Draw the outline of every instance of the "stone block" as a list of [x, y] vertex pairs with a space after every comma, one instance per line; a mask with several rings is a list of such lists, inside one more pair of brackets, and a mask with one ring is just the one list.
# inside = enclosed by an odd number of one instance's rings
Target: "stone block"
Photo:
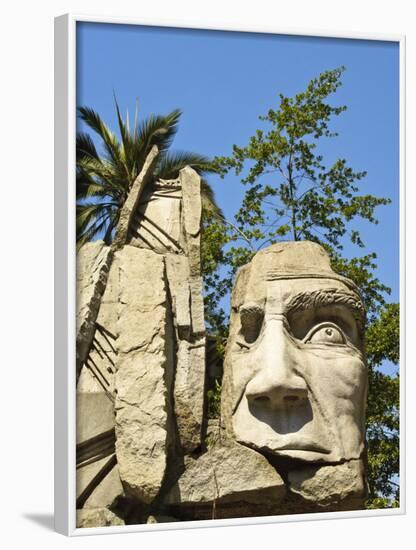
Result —
[[114, 428], [114, 407], [113, 403], [104, 392], [79, 392], [78, 390], [76, 399], [77, 399], [76, 431], [77, 443], [80, 443], [111, 429]]
[[120, 526], [124, 525], [124, 521], [108, 509], [106, 508], [97, 508], [93, 509], [83, 509], [77, 510], [77, 528], [88, 528], [99, 527], [116, 526]]
[[120, 269], [120, 303], [118, 327], [118, 346], [117, 371], [115, 377], [116, 399], [115, 403], [116, 421], [116, 451], [121, 479], [128, 494], [146, 503], [152, 502], [160, 490], [167, 466], [167, 453], [173, 437], [172, 410], [173, 373], [174, 369], [173, 348], [173, 335], [170, 309], [167, 302], [167, 290], [163, 256], [150, 251], [126, 245], [118, 254]]
[[223, 441], [195, 460], [190, 460], [184, 473], [168, 494], [165, 503], [172, 506], [175, 515], [180, 514], [184, 518], [201, 519], [209, 517], [212, 511], [216, 517], [233, 517], [255, 515], [257, 510], [261, 510], [261, 514], [278, 510], [286, 494], [285, 484], [277, 472], [261, 454], [231, 441]]
[[204, 302], [203, 301], [203, 285], [202, 278], [198, 277], [190, 280], [189, 287], [190, 285], [191, 303], [192, 334], [195, 336], [200, 336], [205, 334]]
[[103, 293], [104, 293], [113, 255], [111, 249], [104, 245], [104, 241], [97, 241], [83, 245], [77, 255], [77, 304], [76, 327], [77, 379], [79, 376], [81, 368], [89, 352], [95, 329], [95, 324], [98, 314]]
[[174, 392], [175, 413], [181, 445], [185, 452], [191, 452], [201, 446], [201, 434], [203, 419], [205, 384], [205, 338], [201, 338], [198, 342], [191, 343], [186, 340], [180, 340], [178, 345]]
[[192, 236], [198, 235], [200, 231], [201, 221], [201, 188], [200, 177], [196, 171], [189, 167], [186, 167], [180, 171], [180, 178], [182, 189], [183, 212], [185, 232]]

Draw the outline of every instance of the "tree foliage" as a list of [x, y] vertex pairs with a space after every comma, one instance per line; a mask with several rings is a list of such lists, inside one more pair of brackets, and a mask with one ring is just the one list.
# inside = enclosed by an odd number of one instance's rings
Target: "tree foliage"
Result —
[[394, 365], [399, 365], [400, 319], [399, 304], [388, 304], [383, 309], [378, 319], [369, 325], [366, 334], [366, 347], [369, 370], [369, 392], [367, 408], [367, 433], [368, 455], [369, 492], [368, 507], [376, 508], [394, 506], [399, 506], [399, 485], [398, 481], [399, 467], [399, 400], [400, 396], [399, 375], [390, 376], [382, 372], [380, 368], [384, 361], [388, 361]]
[[375, 277], [376, 256], [374, 252], [348, 259], [343, 254], [343, 246], [348, 240], [362, 250], [365, 245], [355, 223], [358, 219], [377, 225], [375, 211], [378, 206], [389, 204], [390, 200], [359, 192], [366, 172], [353, 170], [342, 157], [327, 165], [317, 146], [338, 135], [330, 129], [331, 120], [347, 110], [345, 105], [334, 106], [327, 100], [339, 88], [344, 67], [324, 72], [310, 82], [305, 90], [291, 98], [280, 94], [278, 106], [260, 118], [263, 124], [244, 146], [233, 146], [231, 155], [214, 158], [214, 167], [223, 177], [232, 170], [240, 177], [245, 190], [241, 205], [233, 220], [220, 224], [214, 220], [208, 220], [203, 253], [205, 272], [207, 318], [211, 329], [223, 340], [227, 333], [225, 312], [221, 307], [222, 299], [230, 289], [236, 269], [249, 261], [258, 250], [280, 240], [309, 240], [320, 243], [329, 252], [334, 270], [354, 281], [360, 289], [367, 311], [367, 351], [369, 366], [369, 388], [367, 424], [369, 491], [368, 507], [384, 507], [397, 505], [398, 443], [399, 377], [385, 374], [381, 368], [386, 360], [398, 365], [399, 320], [399, 304], [386, 304], [386, 298], [391, 290]]
[[223, 175], [233, 169], [237, 175], [245, 173], [241, 181], [247, 188], [241, 207], [235, 218], [234, 231], [236, 239], [242, 239], [253, 251], [279, 239], [310, 240], [328, 244], [333, 250], [343, 250], [342, 238], [346, 236], [360, 247], [365, 247], [357, 230], [351, 229], [349, 223], [358, 217], [377, 224], [374, 213], [375, 207], [389, 203], [386, 199], [367, 194], [359, 194], [357, 183], [364, 178], [366, 172], [353, 170], [342, 157], [328, 166], [316, 149], [320, 140], [338, 136], [329, 127], [330, 119], [344, 112], [347, 106], [332, 106], [326, 100], [341, 84], [340, 78], [343, 68], [325, 72], [310, 82], [306, 90], [291, 98], [280, 94], [280, 101], [276, 110], [271, 109], [259, 119], [268, 124], [268, 129], [258, 129], [246, 146], [240, 147], [234, 144], [232, 156], [216, 158], [216, 166]]

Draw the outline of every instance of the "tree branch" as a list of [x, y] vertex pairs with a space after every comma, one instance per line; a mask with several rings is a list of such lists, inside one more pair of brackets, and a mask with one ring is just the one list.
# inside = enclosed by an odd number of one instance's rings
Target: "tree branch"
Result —
[[245, 235], [245, 233], [236, 226], [230, 222], [228, 220], [224, 219], [224, 222], [230, 226], [234, 231], [238, 233], [249, 246], [251, 250], [251, 251], [255, 252], [255, 249], [251, 243], [250, 239]]

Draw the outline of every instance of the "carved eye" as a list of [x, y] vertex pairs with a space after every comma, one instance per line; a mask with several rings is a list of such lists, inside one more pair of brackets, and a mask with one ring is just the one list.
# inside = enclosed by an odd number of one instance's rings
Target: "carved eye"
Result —
[[334, 324], [330, 323], [321, 323], [312, 329], [305, 338], [303, 343], [311, 343], [334, 344], [341, 345], [346, 343], [346, 339], [343, 332], [339, 327]]
[[257, 304], [247, 304], [242, 306], [240, 310], [241, 334], [243, 336], [246, 343], [250, 344], [256, 341], [259, 335], [263, 321], [264, 313], [263, 309]]

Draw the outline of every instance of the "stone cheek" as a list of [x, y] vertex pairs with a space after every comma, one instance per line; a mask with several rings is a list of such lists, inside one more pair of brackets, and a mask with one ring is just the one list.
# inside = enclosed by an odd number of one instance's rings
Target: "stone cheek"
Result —
[[145, 502], [150, 502], [158, 495], [166, 470], [168, 449], [172, 442], [173, 431], [171, 395], [172, 389], [174, 362], [171, 344], [173, 336], [165, 280], [164, 257], [150, 251], [129, 246], [125, 246], [118, 254], [120, 274], [120, 297], [118, 327], [119, 334], [117, 368], [115, 379], [116, 400], [115, 404], [116, 452], [121, 479], [128, 493]]

